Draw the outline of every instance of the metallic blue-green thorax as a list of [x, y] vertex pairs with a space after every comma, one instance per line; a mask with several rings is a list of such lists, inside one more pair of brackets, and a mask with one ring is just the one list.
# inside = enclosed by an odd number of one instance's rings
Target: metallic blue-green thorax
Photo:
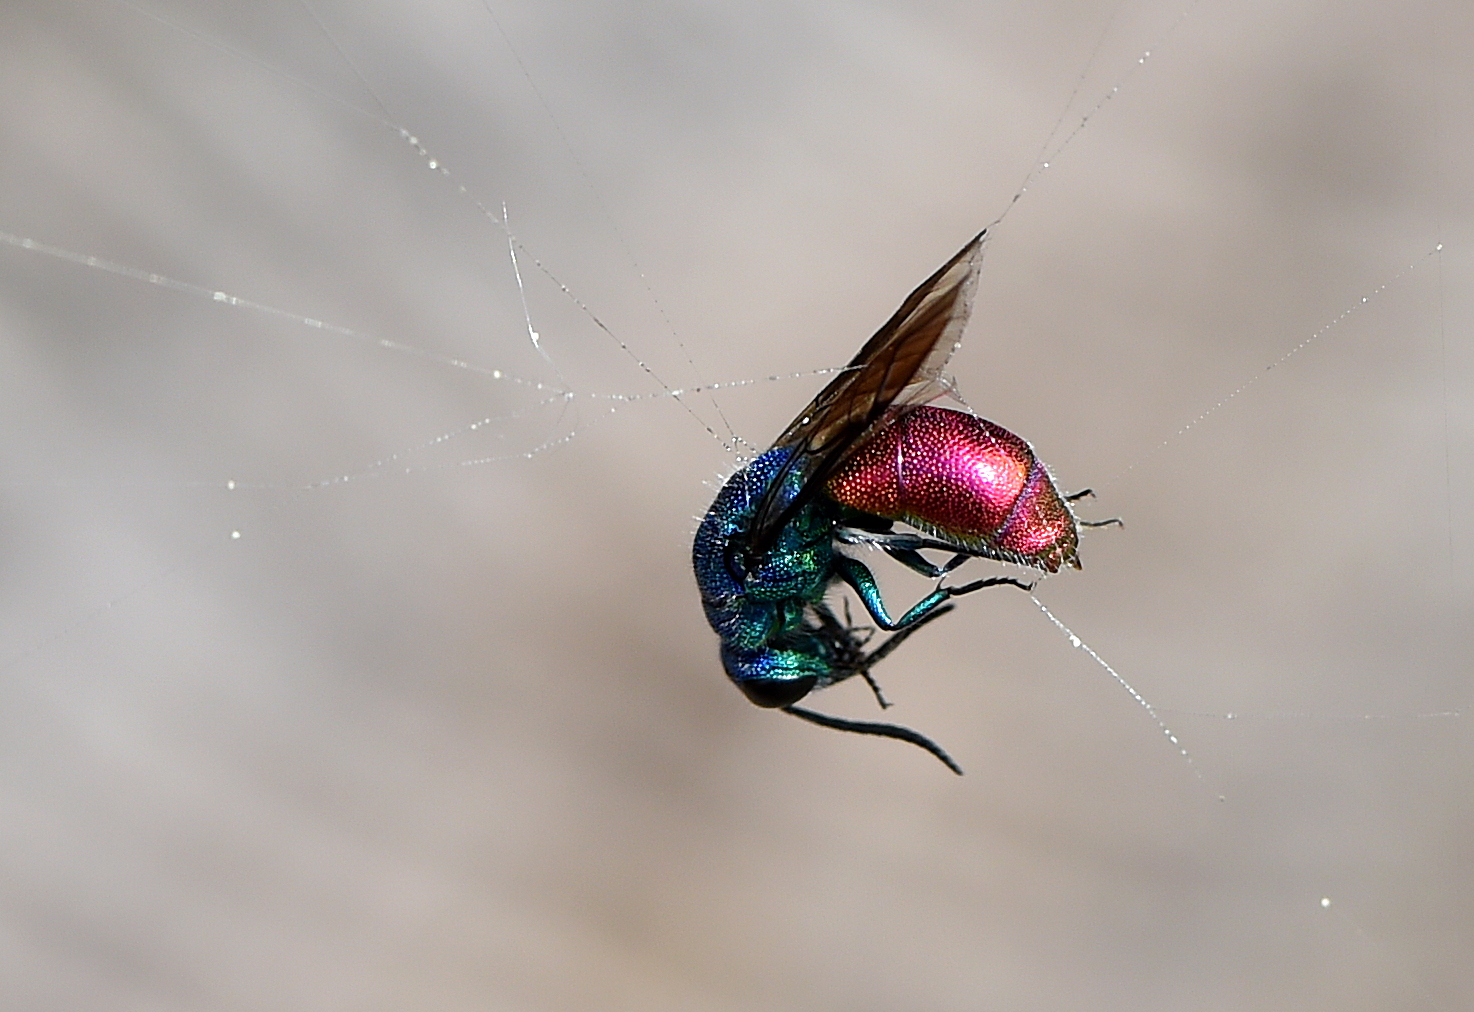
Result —
[[[785, 516], [765, 551], [753, 552], [748, 541], [762, 502], [782, 514], [800, 493], [804, 482], [795, 469], [784, 467], [793, 451], [785, 447], [770, 450], [726, 482], [700, 525], [693, 546], [693, 565], [708, 621], [721, 638], [721, 656], [726, 673], [753, 702], [766, 707], [789, 707], [811, 691], [868, 671], [869, 666], [901, 641], [895, 637], [876, 652], [864, 652], [865, 635], [835, 617], [822, 600], [831, 586], [842, 581], [854, 591], [879, 629], [908, 632], [946, 610], [943, 605], [951, 597], [1002, 583], [1025, 586], [1010, 578], [990, 578], [960, 587], [937, 587], [898, 619], [891, 619], [871, 571], [861, 562], [838, 551], [838, 542], [870, 542], [923, 575], [940, 579], [968, 557], [964, 552], [939, 568], [918, 555], [918, 547], [955, 550], [956, 546], [902, 534], [858, 534], [854, 528], [887, 531], [890, 522], [842, 507], [821, 492]], [[769, 489], [776, 480], [786, 485], [770, 498]]]
[[[821, 495], [801, 507], [781, 530], [772, 548], [759, 557], [750, 557], [745, 542], [756, 509], [792, 451], [773, 448], [728, 480], [704, 517], [693, 543], [693, 564], [707, 619], [722, 639], [722, 659], [728, 675], [759, 705], [782, 706], [831, 681], [836, 659], [832, 634], [827, 634], [813, 610], [838, 577], [835, 564], [835, 507]], [[798, 494], [799, 476], [789, 472], [787, 494]]]

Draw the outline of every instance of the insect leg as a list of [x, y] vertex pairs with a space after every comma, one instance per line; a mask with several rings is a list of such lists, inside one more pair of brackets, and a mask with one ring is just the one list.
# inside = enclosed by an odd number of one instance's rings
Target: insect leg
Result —
[[914, 549], [882, 544], [882, 549], [887, 555], [916, 572], [926, 577], [940, 579], [974, 556], [967, 553], [957, 553], [949, 560], [941, 566], [934, 565]]
[[949, 599], [988, 587], [1008, 585], [1031, 591], [1034, 586], [1009, 577], [997, 577], [980, 580], [958, 587], [940, 587], [923, 598], [898, 620], [891, 620], [872, 573], [862, 562], [842, 555], [836, 555], [835, 564], [840, 576], [858, 595], [877, 624], [884, 630], [894, 632], [908, 628], [928, 615]]
[[842, 527], [836, 531], [835, 537], [843, 544], [866, 544], [878, 546], [885, 550], [892, 548], [913, 550], [930, 549], [949, 551], [973, 557], [984, 557], [980, 553], [966, 550], [958, 544], [916, 534], [896, 532], [877, 532]]
[[875, 629], [871, 627], [856, 628], [849, 613], [849, 603], [845, 600], [845, 620], [842, 624], [823, 601], [814, 605], [814, 610], [836, 653], [835, 673], [829, 684], [835, 684], [857, 674], [865, 680], [882, 710], [891, 705], [868, 669], [873, 660], [890, 652], [884, 644], [880, 650], [868, 655], [862, 649]]
[[[840, 529], [835, 536], [844, 544], [865, 544], [879, 547], [891, 557], [921, 575], [939, 579], [957, 568], [970, 558], [985, 557], [976, 552], [963, 550], [956, 544], [906, 533], [875, 532]], [[953, 557], [939, 567], [920, 555], [921, 548], [954, 552]]]
[[1007, 577], [995, 577], [980, 580], [959, 587], [939, 588], [947, 593], [949, 597], [960, 596], [981, 589], [997, 586], [1012, 586], [1027, 591], [1032, 591], [1034, 584]]
[[955, 609], [956, 605], [946, 604], [930, 612], [921, 619], [894, 634], [873, 651], [864, 656], [863, 665], [866, 670], [881, 661], [898, 647], [910, 636], [926, 625]]
[[940, 588], [928, 595], [910, 609], [897, 621], [891, 620], [873, 575], [863, 563], [843, 555], [836, 555], [835, 564], [840, 576], [856, 593], [876, 623], [884, 630], [895, 632], [918, 621], [941, 605], [951, 594], [945, 589]]
[[[1077, 521], [1079, 526], [1094, 528], [1109, 526], [1125, 526], [1121, 518], [1111, 518], [1103, 521]], [[1093, 489], [1087, 488], [1077, 492], [1063, 497], [1065, 502], [1072, 503], [1079, 501], [1085, 498], [1094, 498], [1095, 494]]]
[[[912, 634], [927, 624], [953, 610], [955, 606], [947, 604], [935, 608], [909, 626], [891, 636], [875, 650], [867, 653], [859, 648], [860, 642], [848, 620], [842, 625], [830, 609], [821, 602], [814, 607], [822, 625], [840, 651], [843, 669], [834, 679], [835, 683], [858, 673], [870, 686], [882, 708], [889, 706], [868, 670], [893, 651]], [[823, 714], [790, 705], [782, 709], [788, 713], [824, 727], [903, 740], [926, 750], [960, 776], [963, 772], [944, 750], [930, 739], [911, 729], [896, 725], [851, 720]]]

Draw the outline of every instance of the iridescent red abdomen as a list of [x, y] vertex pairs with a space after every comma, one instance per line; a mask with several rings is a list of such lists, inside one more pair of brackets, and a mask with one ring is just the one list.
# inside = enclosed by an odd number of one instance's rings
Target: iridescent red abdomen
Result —
[[965, 412], [932, 406], [906, 407], [854, 451], [829, 479], [825, 490], [838, 503], [888, 519], [902, 521], [918, 529], [986, 556], [1053, 572], [1067, 564], [1079, 569], [1077, 521], [1046, 469], [1026, 441], [999, 426]]

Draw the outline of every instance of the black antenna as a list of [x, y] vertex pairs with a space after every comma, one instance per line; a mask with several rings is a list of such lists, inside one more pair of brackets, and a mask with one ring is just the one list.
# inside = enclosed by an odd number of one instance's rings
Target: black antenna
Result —
[[945, 750], [924, 735], [906, 727], [882, 723], [855, 721], [819, 713], [791, 705], [782, 708], [784, 712], [824, 727], [868, 735], [892, 738], [910, 743], [928, 751], [957, 775], [963, 775], [963, 771]]

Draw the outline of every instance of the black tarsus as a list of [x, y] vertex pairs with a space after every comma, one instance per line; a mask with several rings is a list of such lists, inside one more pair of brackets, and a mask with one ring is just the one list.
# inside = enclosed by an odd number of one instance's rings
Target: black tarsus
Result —
[[892, 705], [884, 695], [878, 683], [868, 669], [860, 672], [861, 676], [866, 682], [881, 709], [887, 709]]
[[[1076, 521], [1080, 527], [1097, 528], [1110, 526], [1125, 527], [1122, 519], [1118, 517], [1100, 521]], [[1093, 489], [1087, 488], [1075, 493], [1063, 497], [1065, 502], [1072, 503], [1088, 497], [1093, 499], [1095, 495]]]
[[1031, 593], [1036, 583], [1026, 583], [1016, 579], [1007, 577], [993, 577], [979, 580], [959, 587], [952, 587], [940, 588], [948, 592], [949, 597], [955, 597], [990, 587], [999, 586], [1011, 586]]

